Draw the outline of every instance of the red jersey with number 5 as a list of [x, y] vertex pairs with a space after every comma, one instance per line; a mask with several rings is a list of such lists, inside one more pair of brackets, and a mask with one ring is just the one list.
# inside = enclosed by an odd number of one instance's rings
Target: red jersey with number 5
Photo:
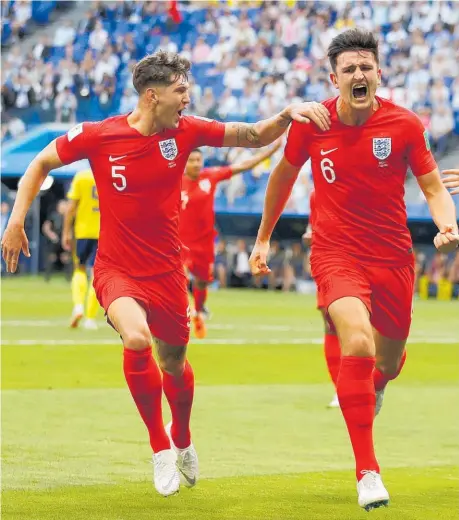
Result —
[[362, 126], [349, 126], [340, 122], [336, 109], [337, 97], [323, 102], [331, 115], [331, 130], [323, 132], [314, 124], [301, 124], [292, 122], [284, 155], [290, 164], [300, 167], [311, 157], [315, 193], [314, 210], [314, 243], [312, 251], [312, 260], [320, 261], [320, 254], [344, 252], [356, 257], [359, 261], [377, 265], [406, 265], [412, 262], [412, 241], [406, 222], [407, 218], [404, 200], [404, 185], [408, 167], [412, 169], [414, 176], [426, 175], [437, 167], [431, 152], [426, 132], [419, 118], [413, 113], [387, 100], [377, 97], [380, 107]]
[[160, 274], [179, 268], [182, 262], [179, 234], [179, 222], [183, 173], [189, 154], [198, 146], [223, 146], [224, 124], [218, 122], [192, 116], [181, 117], [178, 129], [168, 129], [151, 136], [144, 136], [128, 124], [126, 114], [95, 123], [81, 123], [56, 140], [57, 151], [62, 162], [66, 164], [85, 158], [89, 159], [96, 183], [100, 205], [101, 228], [96, 263], [97, 267], [111, 267], [134, 277], [146, 277]]
[[181, 196], [182, 204], [182, 213], [180, 219], [180, 237], [185, 246], [193, 250], [208, 250], [213, 251], [213, 244], [215, 236], [215, 216], [214, 203], [215, 193], [218, 183], [231, 177], [233, 173], [229, 166], [221, 167], [206, 168], [202, 170], [198, 179], [194, 181], [185, 175], [182, 184], [182, 192]]

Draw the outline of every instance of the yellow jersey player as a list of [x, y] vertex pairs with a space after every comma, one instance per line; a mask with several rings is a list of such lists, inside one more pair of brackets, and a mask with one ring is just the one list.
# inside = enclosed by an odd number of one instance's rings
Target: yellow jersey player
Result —
[[[85, 314], [84, 328], [96, 330], [97, 326], [95, 319], [99, 305], [92, 284], [93, 270], [99, 235], [100, 223], [99, 201], [94, 177], [91, 169], [77, 172], [72, 181], [70, 189], [67, 195], [69, 202], [64, 219], [62, 242], [63, 248], [69, 252], [75, 245], [74, 271], [71, 284], [73, 304], [74, 304], [71, 320], [71, 327], [76, 328]], [[74, 221], [74, 229], [72, 234], [72, 225]], [[85, 310], [85, 299], [86, 301], [86, 313]]]

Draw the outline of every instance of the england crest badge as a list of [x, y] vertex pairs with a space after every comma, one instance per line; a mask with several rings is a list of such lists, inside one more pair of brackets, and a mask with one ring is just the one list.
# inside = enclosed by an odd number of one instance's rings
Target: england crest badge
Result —
[[176, 142], [174, 138], [170, 139], [168, 139], [163, 141], [159, 141], [159, 146], [162, 156], [166, 159], [170, 161], [174, 160], [177, 156], [178, 152], [178, 150]]
[[385, 160], [391, 153], [391, 138], [373, 138], [373, 153], [376, 158], [380, 160]]

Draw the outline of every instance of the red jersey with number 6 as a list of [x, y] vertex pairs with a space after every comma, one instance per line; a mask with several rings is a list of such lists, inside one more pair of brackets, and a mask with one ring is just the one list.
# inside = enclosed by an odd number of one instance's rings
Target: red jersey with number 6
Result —
[[414, 176], [426, 175], [437, 167], [431, 152], [426, 132], [419, 118], [414, 113], [378, 96], [379, 108], [362, 126], [347, 126], [339, 120], [336, 107], [338, 97], [323, 102], [331, 115], [331, 130], [321, 132], [315, 124], [302, 124], [292, 122], [284, 155], [290, 164], [300, 167], [311, 157], [315, 193], [314, 210], [314, 240], [311, 259], [319, 261], [322, 253], [336, 254], [343, 252], [356, 257], [359, 261], [371, 264], [401, 266], [410, 264], [413, 258], [411, 237], [406, 223], [407, 219], [404, 197], [404, 185], [408, 167], [412, 169]]
[[200, 146], [223, 146], [224, 124], [219, 122], [193, 116], [181, 117], [178, 128], [165, 130], [152, 136], [144, 136], [128, 124], [126, 114], [99, 122], [78, 124], [66, 134], [57, 139], [57, 151], [62, 162], [66, 164], [85, 158], [89, 159], [96, 183], [99, 196], [101, 225], [96, 264], [98, 268], [108, 267], [116, 269], [133, 277], [148, 277], [171, 271], [181, 266], [181, 242], [179, 238], [179, 222], [183, 173], [188, 157], [192, 150]]
[[198, 179], [194, 181], [185, 175], [182, 184], [182, 191], [181, 195], [182, 205], [182, 213], [180, 219], [180, 237], [185, 246], [192, 250], [200, 250], [213, 252], [213, 244], [215, 236], [215, 216], [214, 203], [215, 193], [218, 183], [231, 178], [233, 173], [230, 166], [221, 167], [207, 168], [202, 170]]

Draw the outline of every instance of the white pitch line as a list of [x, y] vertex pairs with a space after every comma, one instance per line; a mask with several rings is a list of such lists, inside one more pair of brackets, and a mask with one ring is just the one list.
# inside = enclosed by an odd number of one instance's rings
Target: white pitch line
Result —
[[[292, 332], [302, 334], [320, 334], [321, 330], [321, 326], [303, 327], [299, 327], [284, 325], [247, 325], [239, 326], [231, 324], [208, 323], [208, 330], [219, 330], [224, 331], [241, 330], [241, 328], [247, 331], [286, 332]], [[37, 327], [41, 328], [50, 327], [68, 327], [68, 320], [1, 320], [2, 327]], [[410, 337], [409, 341], [419, 343], [432, 343], [459, 344], [459, 337], [453, 337], [448, 335], [432, 337], [427, 336], [428, 332], [416, 329]], [[306, 335], [300, 342], [314, 343], [314, 340], [309, 340]], [[102, 327], [106, 326], [106, 321], [98, 321], [98, 324]], [[264, 341], [260, 339], [260, 343], [269, 343], [269, 340]], [[283, 340], [273, 340], [285, 343], [287, 342]], [[229, 345], [232, 339], [227, 339]], [[248, 340], [247, 343], [253, 342], [253, 340]], [[42, 341], [36, 344], [44, 344]], [[297, 340], [293, 340], [295, 345]]]
[[[216, 345], [302, 345], [306, 346], [311, 344], [320, 345], [323, 343], [323, 338], [307, 338], [263, 339], [235, 338], [206, 338], [208, 339], [198, 340], [193, 339], [190, 343], [195, 344]], [[118, 344], [118, 340], [102, 339], [86, 339], [77, 340], [73, 339], [51, 340], [21, 339], [23, 340], [6, 340], [2, 341], [2, 345], [7, 346], [65, 346], [88, 345], [114, 345]], [[410, 342], [428, 344], [428, 343], [449, 344], [454, 344], [459, 345], [459, 341], [454, 338], [421, 338], [417, 339], [411, 339]]]

